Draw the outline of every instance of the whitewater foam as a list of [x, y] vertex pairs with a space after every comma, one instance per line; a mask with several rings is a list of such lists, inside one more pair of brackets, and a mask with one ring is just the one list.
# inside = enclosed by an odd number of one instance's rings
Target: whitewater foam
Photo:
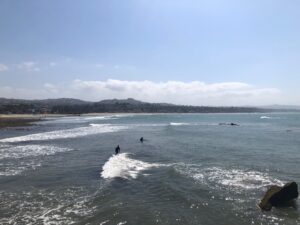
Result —
[[267, 173], [251, 170], [232, 169], [228, 169], [217, 167], [201, 168], [193, 165], [189, 165], [181, 166], [183, 165], [178, 165], [174, 168], [182, 174], [186, 175], [200, 182], [208, 185], [213, 187], [220, 186], [218, 187], [241, 189], [247, 190], [252, 189], [259, 189], [271, 185], [282, 185], [285, 183], [280, 180], [272, 177]]
[[172, 126], [176, 126], [189, 125], [189, 123], [182, 123], [174, 122], [170, 122], [171, 127]]
[[77, 224], [77, 220], [85, 218], [91, 215], [95, 212], [95, 207], [90, 207], [89, 202], [93, 199], [93, 195], [89, 195], [89, 193], [83, 192], [78, 188], [66, 188], [63, 193], [57, 191], [49, 192], [43, 190], [39, 190], [24, 192], [0, 192], [0, 197], [3, 204], [0, 204], [0, 211], [9, 208], [13, 209], [17, 206], [19, 206], [17, 210], [13, 213], [9, 213], [3, 214], [0, 218], [0, 224], [35, 224], [54, 225]]
[[9, 146], [2, 148], [0, 148], [0, 160], [8, 158], [22, 158], [31, 156], [48, 155], [52, 155], [56, 153], [61, 152], [71, 151], [73, 149], [67, 148], [63, 148], [55, 146], [47, 145], [24, 145], [20, 146]]
[[229, 169], [229, 170], [216, 167], [213, 167], [206, 170], [207, 176], [209, 181], [212, 181], [221, 184], [221, 185], [246, 189], [258, 189], [266, 186], [273, 185], [282, 185], [285, 184], [281, 181], [277, 179], [270, 177], [269, 174], [253, 170], [247, 171], [239, 169]]
[[141, 172], [148, 169], [161, 166], [160, 164], [150, 163], [145, 162], [138, 160], [137, 160], [130, 158], [128, 153], [122, 153], [120, 154], [111, 156], [108, 161], [104, 164], [103, 169], [102, 167], [101, 177], [106, 179], [120, 177], [126, 179], [136, 179]]
[[271, 119], [271, 117], [267, 116], [261, 116], [260, 119]]
[[65, 152], [73, 150], [73, 149], [54, 146], [48, 145], [24, 145], [20, 146], [8, 146], [0, 148], [0, 176], [12, 176], [20, 174], [24, 171], [28, 169], [35, 169], [41, 165], [42, 160], [41, 156], [52, 155], [57, 154], [55, 153]]
[[117, 117], [115, 116], [96, 116], [92, 117], [90, 116], [88, 117], [84, 117], [85, 120], [104, 120], [117, 119]]
[[132, 117], [135, 115], [133, 114], [113, 114], [115, 115], [110, 115], [94, 116], [85, 116], [81, 118], [84, 118], [86, 120], [110, 120], [122, 118], [127, 117]]
[[116, 225], [123, 225], [127, 224], [127, 221], [123, 221], [121, 222], [120, 222]]
[[11, 143], [16, 142], [45, 140], [62, 139], [69, 138], [73, 138], [91, 135], [95, 134], [104, 133], [114, 132], [122, 130], [127, 128], [124, 126], [114, 126], [110, 124], [99, 124], [96, 126], [81, 127], [77, 128], [64, 130], [60, 130], [48, 132], [33, 134], [22, 136], [9, 138], [1, 139], [0, 142], [4, 142]]

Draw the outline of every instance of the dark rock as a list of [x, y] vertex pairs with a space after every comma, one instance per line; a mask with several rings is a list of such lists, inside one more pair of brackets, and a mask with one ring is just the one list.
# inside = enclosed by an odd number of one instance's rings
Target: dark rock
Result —
[[296, 182], [290, 182], [283, 186], [281, 190], [275, 193], [270, 199], [270, 203], [274, 206], [279, 206], [283, 204], [288, 201], [290, 201], [298, 197], [298, 186]]
[[259, 204], [259, 207], [263, 210], [271, 210], [272, 206], [272, 205], [269, 201], [272, 196], [276, 193], [281, 190], [281, 187], [279, 186], [273, 185], [275, 186], [271, 186], [268, 190], [263, 198]]
[[275, 185], [270, 187], [268, 191], [266, 193], [264, 197], [259, 204], [259, 207], [263, 210], [271, 210], [271, 209], [274, 205], [275, 207], [282, 206], [298, 197], [298, 186], [296, 182], [291, 182], [286, 184], [282, 187]]

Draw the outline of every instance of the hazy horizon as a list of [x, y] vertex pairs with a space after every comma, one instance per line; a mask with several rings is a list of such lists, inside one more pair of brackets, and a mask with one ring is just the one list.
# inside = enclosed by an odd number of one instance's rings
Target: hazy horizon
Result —
[[300, 92], [298, 86], [300, 82], [300, 66], [297, 59], [300, 59], [300, 17], [299, 10], [300, 2], [268, 1], [233, 1], [217, 0], [209, 1], [157, 1], [90, 1], [30, 1], [0, 1], [0, 97], [26, 99], [71, 98], [93, 101], [116, 98], [121, 99], [132, 98], [147, 102], [159, 102], [183, 105], [234, 106], [300, 105]]

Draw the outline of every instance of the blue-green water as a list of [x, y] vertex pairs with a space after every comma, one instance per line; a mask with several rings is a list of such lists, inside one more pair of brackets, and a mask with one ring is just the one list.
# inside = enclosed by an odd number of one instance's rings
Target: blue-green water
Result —
[[[184, 114], [89, 116], [50, 119], [24, 130], [16, 129], [0, 130], [0, 224], [91, 224], [112, 225], [195, 224], [211, 225], [222, 224], [240, 225], [247, 224], [300, 224], [299, 208], [273, 208], [271, 212], [261, 212], [257, 205], [269, 186], [273, 184], [281, 185], [292, 180], [300, 183], [300, 114]], [[122, 153], [113, 157], [114, 149], [119, 143]], [[232, 122], [240, 126], [218, 125]], [[138, 141], [141, 135], [145, 140], [143, 144]]]

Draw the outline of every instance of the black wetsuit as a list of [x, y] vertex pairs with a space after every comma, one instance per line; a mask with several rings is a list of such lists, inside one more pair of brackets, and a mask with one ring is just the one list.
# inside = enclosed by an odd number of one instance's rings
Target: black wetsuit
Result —
[[116, 154], [120, 153], [120, 149], [119, 144], [115, 149], [115, 154], [118, 155]]

